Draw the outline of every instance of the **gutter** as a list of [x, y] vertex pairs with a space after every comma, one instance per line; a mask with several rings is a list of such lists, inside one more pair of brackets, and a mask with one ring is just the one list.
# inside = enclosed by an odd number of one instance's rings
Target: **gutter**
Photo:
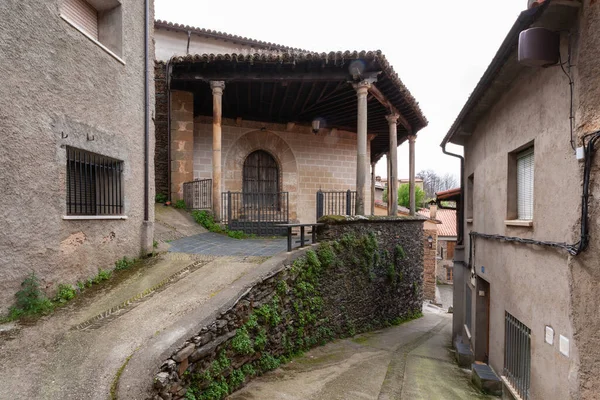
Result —
[[149, 91], [149, 40], [150, 8], [149, 4], [150, 0], [145, 0], [145, 19], [144, 42], [144, 64], [145, 68], [144, 73], [145, 118], [144, 127], [145, 132], [144, 133], [144, 222], [149, 222], [149, 161], [149, 142], [150, 138], [149, 129], [149, 110], [150, 106]]

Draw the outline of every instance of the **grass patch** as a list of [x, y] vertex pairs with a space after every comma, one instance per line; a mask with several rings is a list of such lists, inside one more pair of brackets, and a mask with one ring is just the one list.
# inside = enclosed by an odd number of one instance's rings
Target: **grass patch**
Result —
[[209, 212], [205, 210], [194, 210], [191, 214], [196, 222], [211, 232], [223, 234], [235, 239], [243, 239], [252, 238], [256, 235], [249, 235], [241, 231], [230, 230], [226, 227], [222, 227], [222, 226], [215, 222], [213, 215]]

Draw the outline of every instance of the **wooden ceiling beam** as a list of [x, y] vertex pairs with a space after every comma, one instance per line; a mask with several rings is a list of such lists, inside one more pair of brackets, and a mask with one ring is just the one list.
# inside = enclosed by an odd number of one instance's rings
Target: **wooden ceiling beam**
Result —
[[373, 83], [368, 90], [379, 102], [381, 104], [392, 113], [397, 114], [399, 118], [398, 119], [401, 125], [403, 125], [407, 131], [412, 132], [412, 127], [405, 118], [402, 113], [399, 112], [386, 97]]

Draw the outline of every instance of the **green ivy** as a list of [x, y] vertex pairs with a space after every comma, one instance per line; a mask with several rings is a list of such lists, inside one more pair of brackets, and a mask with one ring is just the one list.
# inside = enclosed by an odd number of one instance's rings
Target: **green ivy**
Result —
[[253, 353], [254, 349], [252, 341], [250, 338], [246, 327], [240, 327], [236, 332], [236, 334], [231, 343], [232, 347], [236, 353], [243, 355], [248, 355]]

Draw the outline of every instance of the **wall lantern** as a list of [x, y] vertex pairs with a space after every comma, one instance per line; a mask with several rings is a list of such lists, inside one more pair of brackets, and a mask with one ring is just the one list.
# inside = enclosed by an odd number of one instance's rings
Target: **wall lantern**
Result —
[[429, 244], [429, 248], [432, 248], [433, 244], [433, 238], [430, 234], [427, 239], [427, 241]]
[[320, 120], [318, 119], [314, 119], [312, 122], [312, 130], [314, 134], [317, 134], [320, 128]]

